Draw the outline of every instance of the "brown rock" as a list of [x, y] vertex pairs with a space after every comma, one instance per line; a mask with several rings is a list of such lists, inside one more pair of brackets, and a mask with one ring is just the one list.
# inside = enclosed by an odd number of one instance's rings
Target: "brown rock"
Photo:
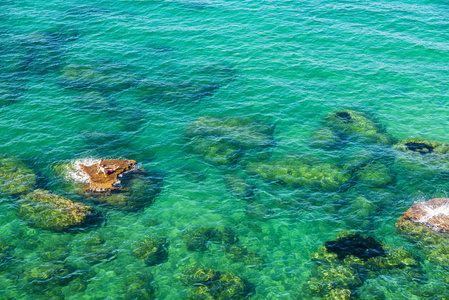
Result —
[[133, 169], [136, 165], [136, 161], [132, 160], [116, 159], [111, 159], [107, 160], [102, 160], [97, 164], [88, 166], [79, 164], [85, 174], [86, 173], [89, 177], [90, 185], [88, 190], [92, 192], [105, 192], [114, 190], [118, 189], [113, 185], [118, 182], [118, 177], [120, 174]]
[[412, 206], [399, 218], [398, 223], [402, 223], [406, 220], [422, 224], [434, 230], [449, 233], [449, 198], [435, 198], [425, 202], [421, 202]]

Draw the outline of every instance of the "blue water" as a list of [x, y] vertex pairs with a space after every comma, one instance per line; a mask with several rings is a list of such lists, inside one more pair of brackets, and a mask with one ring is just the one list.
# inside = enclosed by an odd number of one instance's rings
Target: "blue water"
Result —
[[[186, 131], [192, 122], [208, 115], [218, 118], [242, 117], [272, 126], [273, 146], [259, 151], [270, 160], [290, 156], [311, 156], [334, 165], [354, 156], [358, 149], [371, 149], [373, 144], [362, 140], [350, 141], [346, 147], [328, 150], [310, 147], [311, 135], [322, 126], [326, 114], [341, 109], [361, 111], [374, 120], [396, 141], [412, 138], [442, 142], [449, 142], [449, 2], [439, 0], [381, 1], [186, 1], [149, 0], [145, 1], [3, 1], [0, 6], [0, 152], [21, 159], [37, 176], [36, 186], [72, 200], [92, 205], [107, 216], [100, 225], [75, 232], [57, 232], [33, 227], [17, 214], [17, 195], [3, 195], [0, 201], [0, 236], [11, 246], [7, 260], [0, 265], [0, 299], [135, 299], [126, 289], [136, 274], [151, 274], [153, 280], [145, 279], [153, 291], [148, 299], [186, 299], [193, 288], [182, 283], [182, 273], [193, 266], [233, 273], [255, 286], [246, 299], [317, 299], [323, 296], [306, 293], [304, 286], [313, 277], [316, 265], [310, 258], [327, 241], [335, 240], [341, 231], [359, 232], [392, 247], [404, 247], [419, 258], [422, 279], [404, 272], [381, 272], [353, 289], [353, 297], [363, 299], [447, 299], [447, 266], [432, 263], [421, 250], [396, 233], [394, 225], [398, 217], [414, 203], [448, 195], [449, 185], [444, 169], [434, 173], [407, 170], [391, 159], [389, 146], [382, 148], [389, 158], [387, 165], [394, 179], [388, 185], [375, 188], [358, 183], [338, 191], [276, 183], [247, 172], [244, 158], [230, 165], [216, 165], [190, 149]], [[85, 159], [123, 158], [136, 160], [141, 168], [163, 175], [162, 189], [151, 204], [138, 211], [128, 211], [92, 203], [85, 194], [72, 191], [55, 172], [55, 167]], [[196, 226], [229, 227], [238, 235], [238, 243], [261, 256], [265, 263], [263, 267], [254, 268], [228, 258], [223, 243], [209, 243], [205, 252], [187, 251], [184, 234]], [[27, 281], [27, 271], [55, 261], [71, 266], [82, 275], [56, 287]], [[168, 260], [150, 267], [132, 255], [137, 243], [147, 236], [157, 236], [168, 240]], [[225, 185], [227, 175], [236, 175], [251, 183], [260, 209], [252, 208]], [[94, 264], [86, 259], [86, 238], [100, 236], [113, 255]], [[365, 211], [356, 197], [363, 197], [376, 207]], [[65, 255], [45, 257], [49, 251], [61, 251]]]

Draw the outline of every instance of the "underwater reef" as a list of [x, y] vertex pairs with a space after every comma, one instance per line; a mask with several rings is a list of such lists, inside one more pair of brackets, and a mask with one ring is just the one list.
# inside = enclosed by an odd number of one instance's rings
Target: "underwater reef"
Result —
[[138, 242], [136, 248], [132, 252], [133, 256], [143, 261], [146, 265], [151, 266], [157, 265], [165, 262], [168, 258], [168, 247], [169, 245], [165, 238], [160, 238], [148, 236], [142, 240]]
[[287, 157], [254, 163], [248, 163], [245, 168], [248, 173], [252, 175], [257, 175], [268, 180], [297, 187], [303, 186], [308, 187], [322, 188], [330, 190], [336, 190], [351, 178], [351, 174], [335, 165], [321, 161], [317, 159], [308, 157], [301, 157], [289, 156]]
[[36, 184], [37, 182], [36, 176], [33, 171], [29, 168], [20, 160], [14, 157], [7, 155], [0, 155], [0, 192], [7, 195], [16, 195], [28, 192], [30, 192]]
[[17, 200], [18, 208], [18, 215], [30, 225], [35, 227], [57, 231], [62, 231], [67, 229], [79, 227], [86, 223], [88, 223], [99, 217], [99, 214], [95, 212], [94, 208], [80, 203], [76, 203], [70, 200], [51, 193], [47, 191], [38, 189], [28, 194], [22, 196]]
[[394, 145], [394, 149], [396, 150], [396, 159], [395, 163], [400, 166], [411, 171], [415, 171], [426, 172], [432, 174], [439, 172], [443, 172], [447, 173], [449, 170], [449, 144], [435, 141], [431, 141], [419, 139], [406, 139]]
[[153, 285], [154, 280], [152, 275], [149, 273], [136, 272], [127, 276], [122, 288], [121, 291], [125, 300], [136, 300], [134, 299], [150, 300], [157, 299], [155, 292], [155, 288]]
[[250, 283], [236, 275], [228, 272], [216, 271], [212, 269], [196, 267], [195, 266], [188, 269], [183, 272], [180, 279], [183, 284], [187, 286], [191, 286], [191, 294], [189, 295], [189, 299], [243, 299], [253, 292], [254, 288]]
[[423, 276], [419, 260], [402, 247], [394, 248], [380, 243], [370, 236], [363, 236], [359, 234], [354, 234], [346, 232], [339, 235], [336, 240], [327, 242], [320, 248], [318, 252], [312, 253], [311, 258], [314, 263], [310, 278], [303, 287], [304, 294], [310, 297], [319, 297], [325, 299], [358, 299], [358, 289], [364, 284], [366, 280], [385, 274], [393, 275], [397, 273], [405, 274], [411, 282]]
[[199, 155], [206, 161], [216, 165], [228, 165], [236, 163], [239, 159], [251, 150], [257, 152], [265, 148], [274, 146], [275, 144], [273, 137], [274, 126], [261, 122], [242, 117], [228, 117], [220, 118], [208, 116], [204, 116], [197, 119], [187, 126], [185, 136], [188, 141], [187, 146], [188, 151]]

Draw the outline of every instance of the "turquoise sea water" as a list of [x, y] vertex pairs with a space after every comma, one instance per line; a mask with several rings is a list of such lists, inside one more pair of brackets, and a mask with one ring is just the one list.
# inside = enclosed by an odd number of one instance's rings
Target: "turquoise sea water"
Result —
[[[335, 240], [341, 231], [357, 232], [392, 247], [403, 247], [419, 259], [421, 271], [418, 277], [405, 271], [391, 272], [379, 271], [352, 289], [354, 298], [368, 299], [448, 299], [446, 266], [430, 262], [423, 251], [396, 233], [394, 223], [404, 211], [417, 202], [448, 195], [449, 181], [443, 172], [411, 171], [398, 164], [388, 146], [377, 146], [362, 140], [349, 140], [346, 147], [325, 150], [311, 147], [311, 134], [323, 126], [325, 115], [340, 109], [361, 111], [381, 125], [397, 141], [413, 138], [443, 142], [449, 142], [449, 2], [440, 0], [380, 1], [158, 1], [16, 1], [2, 0], [0, 6], [0, 153], [20, 158], [37, 176], [37, 187], [92, 206], [106, 215], [100, 225], [74, 232], [56, 232], [33, 227], [17, 214], [17, 195], [3, 195], [0, 201], [0, 238], [11, 246], [7, 258], [0, 266], [0, 299], [139, 299], [126, 289], [139, 273], [155, 292], [146, 299], [187, 299], [192, 289], [180, 280], [184, 271], [194, 266], [233, 273], [255, 286], [246, 299], [311, 299], [322, 296], [307, 293], [305, 287], [310, 279], [317, 276], [311, 256], [328, 241]], [[190, 150], [186, 130], [192, 122], [206, 116], [221, 118], [242, 117], [273, 126], [274, 146], [261, 150], [260, 161], [292, 156], [301, 157], [311, 156], [334, 165], [343, 164], [362, 149], [374, 149], [395, 179], [380, 188], [354, 181], [349, 188], [334, 190], [281, 184], [263, 179], [247, 171], [244, 158], [230, 165], [216, 165]], [[162, 189], [151, 204], [138, 211], [127, 211], [97, 204], [61, 185], [61, 178], [55, 177], [55, 166], [72, 163], [79, 159], [123, 158], [136, 160], [141, 167], [163, 175]], [[223, 244], [210, 242], [206, 251], [188, 251], [183, 236], [199, 226], [229, 227], [238, 235], [239, 243], [262, 257], [265, 265], [257, 267], [229, 259]], [[131, 254], [137, 243], [147, 236], [165, 237], [169, 245], [167, 261], [149, 267]], [[57, 285], [26, 281], [29, 271], [55, 262], [73, 267], [72, 273], [83, 275]], [[255, 206], [233, 193], [226, 184], [226, 176], [239, 176], [254, 186]], [[94, 262], [88, 259], [86, 239], [100, 236], [105, 242], [100, 246], [114, 254]]]

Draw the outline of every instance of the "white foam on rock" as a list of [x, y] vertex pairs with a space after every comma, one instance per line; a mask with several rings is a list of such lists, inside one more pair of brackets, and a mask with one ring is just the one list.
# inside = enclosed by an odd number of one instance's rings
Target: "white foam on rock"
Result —
[[67, 165], [66, 170], [67, 168], [67, 172], [65, 172], [65, 177], [67, 180], [76, 182], [80, 183], [89, 184], [89, 176], [83, 172], [80, 166], [80, 164], [88, 166], [99, 164], [100, 160], [101, 159], [88, 158], [84, 158], [82, 159], [78, 159], [74, 161]]
[[423, 210], [427, 213], [418, 221], [423, 222], [427, 222], [434, 217], [441, 215], [449, 216], [449, 202], [435, 208], [431, 208], [428, 206], [422, 206]]

